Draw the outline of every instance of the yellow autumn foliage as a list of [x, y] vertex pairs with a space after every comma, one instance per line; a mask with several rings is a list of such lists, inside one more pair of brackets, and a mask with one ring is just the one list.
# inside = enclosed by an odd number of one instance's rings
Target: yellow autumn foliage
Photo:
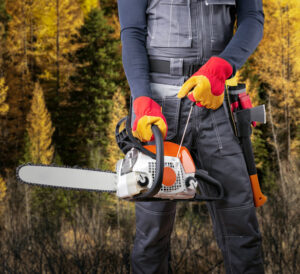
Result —
[[46, 107], [44, 97], [43, 91], [39, 84], [36, 82], [33, 95], [30, 112], [27, 117], [28, 125], [27, 131], [28, 133], [30, 144], [30, 151], [31, 161], [34, 163], [50, 164], [52, 160], [54, 152], [54, 146], [50, 143], [52, 143], [52, 135], [54, 131], [52, 124], [50, 115]]
[[0, 178], [0, 217], [3, 212], [3, 207], [2, 203], [6, 195], [6, 193], [7, 189], [6, 184], [3, 178], [2, 177], [1, 175]]
[[99, 5], [99, 1], [97, 0], [78, 0], [79, 3], [81, 8], [83, 11], [85, 15], [89, 13], [93, 8], [97, 8], [101, 5]]
[[4, 78], [0, 78], [0, 115], [3, 115], [7, 113], [9, 109], [9, 105], [5, 103], [4, 103], [6, 99], [7, 95], [8, 88], [5, 84], [5, 82]]
[[1, 175], [0, 177], [0, 202], [2, 202], [6, 194], [6, 190], [7, 190], [6, 184], [3, 178], [2, 177]]
[[119, 148], [116, 142], [115, 137], [115, 129], [118, 122], [128, 114], [126, 108], [126, 101], [125, 97], [120, 90], [119, 88], [114, 95], [113, 98], [113, 104], [112, 109], [110, 113], [110, 121], [108, 125], [107, 133], [109, 141], [108, 143], [107, 150], [108, 157], [106, 160], [105, 166], [110, 170], [115, 170], [115, 168], [116, 162], [124, 156], [122, 152]]
[[35, 40], [33, 48], [35, 52], [32, 52], [38, 65], [42, 68], [42, 72], [39, 76], [40, 79], [51, 80], [57, 80], [59, 83], [59, 87], [60, 91], [64, 91], [64, 88], [69, 84], [68, 81], [70, 76], [74, 71], [75, 66], [68, 60], [67, 56], [73, 53], [77, 50], [78, 46], [71, 42], [73, 36], [78, 33], [78, 28], [82, 25], [84, 13], [83, 12], [78, 1], [70, 0], [50, 0], [39, 0], [32, 8], [32, 15], [36, 24], [34, 31]]
[[284, 143], [282, 141], [280, 150], [285, 151], [288, 156], [297, 153], [297, 138], [292, 138], [291, 128], [299, 125], [300, 111], [299, 105], [300, 97], [300, 64], [299, 60], [300, 52], [300, 0], [270, 0], [264, 2], [265, 21], [264, 30], [264, 37], [253, 57], [254, 61], [254, 67], [261, 83], [264, 83], [265, 90], [267, 90], [269, 101], [272, 107], [272, 112], [273, 118], [272, 123], [274, 126], [275, 133], [281, 136], [286, 135]]

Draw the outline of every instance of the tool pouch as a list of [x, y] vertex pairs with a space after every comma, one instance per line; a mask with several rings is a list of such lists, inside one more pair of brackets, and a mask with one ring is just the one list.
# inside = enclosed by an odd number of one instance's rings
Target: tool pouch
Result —
[[[250, 96], [246, 93], [246, 85], [244, 84], [239, 84], [236, 86], [227, 86], [226, 90], [228, 94], [229, 98], [230, 109], [232, 113], [238, 110], [253, 108]], [[252, 122], [252, 126], [255, 127], [256, 127], [256, 122]]]

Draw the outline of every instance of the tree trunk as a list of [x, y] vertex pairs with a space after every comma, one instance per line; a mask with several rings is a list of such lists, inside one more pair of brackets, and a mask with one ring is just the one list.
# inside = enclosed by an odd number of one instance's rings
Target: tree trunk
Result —
[[282, 169], [282, 165], [280, 151], [279, 144], [278, 146], [277, 134], [274, 123], [273, 118], [272, 106], [271, 101], [270, 95], [268, 93], [268, 108], [269, 118], [271, 126], [272, 133], [274, 142], [274, 146], [277, 158], [277, 161], [279, 170], [280, 178], [280, 179], [283, 186], [284, 181]]
[[60, 3], [59, 0], [56, 0], [56, 4], [57, 26], [56, 43], [56, 65], [57, 83], [56, 81], [57, 87], [57, 93], [59, 92], [60, 88], [60, 68], [59, 64], [60, 52], [60, 41], [59, 37], [60, 31], [59, 33], [60, 25], [60, 18], [59, 7]]
[[[290, 105], [289, 107], [290, 99], [290, 89], [288, 89], [286, 100], [287, 100], [286, 119], [287, 140], [287, 160], [289, 164], [291, 161], [290, 157], [291, 155], [291, 139], [290, 112]], [[286, 8], [287, 18], [287, 63], [287, 77], [288, 85], [290, 85], [291, 78], [291, 74], [290, 55], [290, 33], [289, 24], [290, 26], [289, 17], [289, 7], [287, 4]]]

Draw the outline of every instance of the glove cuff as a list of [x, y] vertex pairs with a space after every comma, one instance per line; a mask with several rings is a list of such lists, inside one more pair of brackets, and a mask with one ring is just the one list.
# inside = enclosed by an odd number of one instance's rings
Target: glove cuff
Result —
[[135, 99], [133, 103], [133, 107], [136, 118], [133, 124], [132, 131], [133, 129], [133, 135], [139, 139], [143, 142], [152, 141], [154, 138], [151, 128], [151, 125], [157, 125], [160, 130], [164, 139], [167, 134], [167, 129], [168, 129], [166, 120], [161, 110], [161, 106], [149, 97], [145, 96], [142, 96]]
[[224, 91], [224, 87], [226, 79], [227, 79], [232, 75], [233, 71], [233, 69], [229, 62], [228, 62], [222, 58], [213, 56], [209, 60], [192, 76], [197, 76], [202, 75], [208, 78], [209, 81], [212, 87], [211, 91], [213, 95], [217, 96], [221, 95]]
[[134, 112], [136, 115], [137, 116], [145, 116], [143, 115], [153, 116], [157, 115], [160, 116], [162, 115], [161, 108], [161, 106], [152, 99], [149, 97], [145, 96], [141, 96], [141, 97], [136, 98], [133, 103], [133, 106]]

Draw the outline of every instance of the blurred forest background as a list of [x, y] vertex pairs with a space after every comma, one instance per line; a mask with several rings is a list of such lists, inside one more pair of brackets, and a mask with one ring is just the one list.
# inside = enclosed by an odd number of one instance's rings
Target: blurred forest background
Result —
[[[114, 137], [114, 128], [117, 121], [126, 115], [130, 93], [122, 67], [120, 42], [116, 0], [0, 0], [0, 273], [130, 273], [130, 251], [132, 247], [135, 228], [134, 204], [116, 199], [114, 195], [24, 186], [16, 181], [15, 170], [18, 165], [28, 162], [107, 169], [113, 170], [115, 161], [122, 157], [115, 144]], [[265, 25], [264, 38], [259, 47], [239, 73], [240, 80], [247, 83], [248, 90], [255, 105], [266, 104], [268, 123], [254, 129], [253, 139], [259, 175], [263, 191], [269, 198], [267, 204], [257, 210], [263, 237], [263, 249], [267, 273], [299, 273], [299, 155], [300, 133], [299, 119], [300, 79], [300, 0], [267, 0], [265, 4]], [[205, 205], [201, 203], [178, 203], [178, 211], [172, 241], [172, 266], [175, 273], [224, 273], [222, 258], [214, 240], [210, 222]]]

